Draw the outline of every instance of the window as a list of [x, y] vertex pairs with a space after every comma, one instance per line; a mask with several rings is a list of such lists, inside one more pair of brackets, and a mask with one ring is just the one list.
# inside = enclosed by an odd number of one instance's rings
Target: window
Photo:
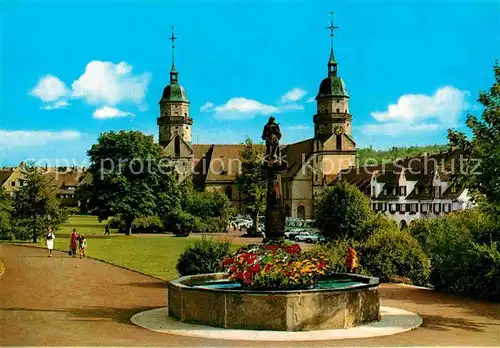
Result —
[[376, 188], [374, 185], [372, 188], [372, 197], [375, 197], [376, 195]]
[[336, 139], [336, 147], [338, 151], [341, 151], [342, 149], [342, 134], [337, 134]]
[[305, 219], [305, 207], [303, 206], [298, 206], [297, 211], [297, 217], [301, 219]]
[[392, 215], [393, 214], [396, 212], [396, 204], [394, 203], [390, 203], [389, 206], [389, 211]]
[[439, 203], [435, 203], [434, 206], [434, 212], [436, 213], [440, 213], [441, 211], [441, 204]]
[[394, 187], [392, 190], [392, 195], [394, 195], [395, 196], [397, 191], [396, 187], [395, 189]]
[[337, 113], [340, 113], [340, 109], [338, 107], [336, 110]]
[[406, 196], [407, 192], [406, 186], [400, 186], [399, 189], [399, 195], [402, 196]]
[[401, 210], [401, 204], [396, 204], [396, 211], [400, 212]]
[[284, 211], [285, 209], [285, 215], [286, 217], [290, 217], [290, 206], [288, 205], [286, 205]]
[[14, 180], [12, 183], [11, 181], [11, 186], [15, 187], [16, 186], [16, 182]]
[[429, 208], [427, 203], [422, 203], [421, 206], [421, 211], [424, 215], [425, 214], [427, 213]]
[[411, 204], [407, 203], [406, 205], [405, 203], [405, 211], [407, 212], [411, 212]]
[[180, 156], [180, 140], [179, 136], [176, 136], [174, 140], [174, 148], [175, 156], [178, 157]]
[[383, 191], [384, 196], [388, 195], [387, 194], [387, 190], [385, 187]]
[[451, 204], [447, 203], [443, 203], [442, 206], [442, 211], [446, 213], [446, 212], [450, 212], [451, 208]]
[[415, 187], [415, 194], [418, 195], [419, 193], [419, 188], [417, 187]]
[[452, 186], [451, 189], [451, 193], [456, 193], [457, 191], [456, 187], [454, 186]]
[[383, 203], [378, 203], [378, 211], [383, 211], [384, 210], [384, 206]]
[[228, 198], [231, 199], [232, 199], [232, 194], [233, 192], [232, 187], [231, 185], [227, 185], [225, 189], [225, 193]]
[[430, 188], [429, 187], [425, 187], [424, 192], [427, 194], [431, 193], [430, 192]]
[[315, 174], [315, 181], [318, 182], [319, 178], [318, 174]]

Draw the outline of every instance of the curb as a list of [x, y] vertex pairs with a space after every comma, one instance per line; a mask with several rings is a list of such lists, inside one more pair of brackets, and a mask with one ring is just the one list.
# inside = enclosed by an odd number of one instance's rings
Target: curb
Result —
[[[159, 277], [149, 274], [136, 270], [128, 268], [124, 266], [116, 264], [112, 262], [94, 257], [90, 256], [85, 256], [85, 258], [91, 259], [100, 262], [113, 266], [130, 271], [143, 275], [165, 282], [165, 286], [166, 284], [167, 286], [169, 281]], [[11, 243], [6, 243], [6, 244], [23, 247], [32, 248], [42, 249], [46, 249], [45, 247], [37, 245], [30, 245]], [[67, 254], [67, 251], [66, 251], [59, 249], [55, 249], [54, 247], [53, 251], [61, 252]], [[1, 270], [1, 264], [0, 266], [0, 272]], [[0, 276], [1, 278], [1, 273]]]

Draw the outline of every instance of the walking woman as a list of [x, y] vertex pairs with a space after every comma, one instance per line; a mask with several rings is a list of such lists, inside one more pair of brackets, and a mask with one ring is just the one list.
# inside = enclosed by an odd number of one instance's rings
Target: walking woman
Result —
[[49, 251], [49, 253], [48, 257], [52, 257], [52, 251], [54, 247], [54, 244], [55, 236], [53, 232], [51, 227], [48, 227], [48, 230], [46, 236], [46, 244]]
[[73, 231], [70, 238], [70, 247], [71, 255], [76, 258], [76, 253], [78, 245], [78, 242], [79, 236], [75, 228]]
[[357, 273], [359, 265], [358, 257], [356, 252], [353, 247], [350, 243], [347, 249], [347, 253], [345, 262], [345, 266], [347, 270], [348, 273]]

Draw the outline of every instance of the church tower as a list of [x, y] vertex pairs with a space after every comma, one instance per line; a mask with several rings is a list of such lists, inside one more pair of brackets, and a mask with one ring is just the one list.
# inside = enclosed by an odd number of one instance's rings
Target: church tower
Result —
[[192, 151], [185, 151], [187, 146], [191, 150], [192, 130], [193, 121], [190, 116], [189, 109], [189, 103], [185, 89], [179, 84], [178, 73], [175, 67], [174, 58], [174, 43], [177, 38], [174, 35], [173, 26], [171, 39], [172, 43], [172, 64], [170, 74], [170, 84], [164, 88], [162, 97], [159, 102], [160, 110], [160, 115], [157, 120], [159, 128], [159, 144], [166, 147], [165, 153], [168, 157], [177, 158], [189, 157]]
[[351, 124], [352, 116], [349, 112], [349, 96], [345, 87], [344, 81], [338, 76], [338, 65], [334, 55], [333, 46], [333, 32], [337, 27], [333, 25], [333, 19], [328, 29], [330, 29], [331, 45], [330, 56], [328, 62], [328, 74], [326, 78], [322, 80], [316, 97], [317, 105], [317, 112], [314, 116], [315, 138], [334, 135], [338, 137], [339, 146], [337, 150], [342, 150], [342, 144], [343, 134], [348, 135], [351, 139]]

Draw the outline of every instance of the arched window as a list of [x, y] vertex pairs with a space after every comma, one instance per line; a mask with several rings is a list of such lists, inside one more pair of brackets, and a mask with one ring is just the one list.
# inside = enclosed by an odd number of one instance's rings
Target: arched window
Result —
[[232, 199], [232, 187], [231, 185], [227, 185], [225, 189], [225, 193], [228, 198], [231, 199]]
[[286, 217], [290, 217], [290, 207], [291, 206], [287, 205], [285, 207], [285, 215]]
[[336, 146], [338, 151], [341, 151], [342, 149], [342, 134], [337, 134], [336, 137]]
[[406, 229], [407, 227], [407, 222], [404, 220], [402, 220], [400, 224], [401, 230]]
[[174, 149], [175, 155], [176, 157], [180, 157], [180, 140], [179, 136], [176, 136], [174, 140]]
[[302, 206], [298, 206], [297, 211], [297, 217], [301, 219], [305, 219], [305, 207], [301, 205]]

